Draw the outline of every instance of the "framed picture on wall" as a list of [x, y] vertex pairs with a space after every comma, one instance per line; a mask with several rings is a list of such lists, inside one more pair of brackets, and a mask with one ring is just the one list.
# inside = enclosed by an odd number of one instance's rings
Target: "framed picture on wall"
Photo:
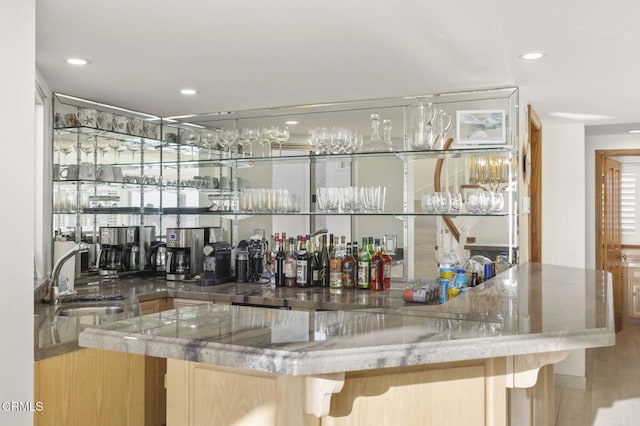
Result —
[[457, 125], [456, 128], [456, 143], [460, 145], [502, 145], [506, 144], [506, 114], [505, 110], [458, 110], [456, 114]]

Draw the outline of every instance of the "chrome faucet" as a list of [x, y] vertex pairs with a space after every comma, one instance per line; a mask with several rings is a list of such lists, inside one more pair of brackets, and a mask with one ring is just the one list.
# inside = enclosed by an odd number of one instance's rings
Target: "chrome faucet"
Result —
[[60, 302], [61, 297], [72, 295], [74, 291], [68, 290], [61, 293], [59, 287], [59, 275], [64, 264], [78, 253], [85, 252], [89, 249], [89, 244], [81, 242], [77, 244], [65, 254], [59, 258], [47, 280], [48, 291], [43, 300], [44, 302], [56, 305]]

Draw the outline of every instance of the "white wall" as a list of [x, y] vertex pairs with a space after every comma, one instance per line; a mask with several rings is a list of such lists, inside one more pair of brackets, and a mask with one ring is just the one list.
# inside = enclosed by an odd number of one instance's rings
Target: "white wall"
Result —
[[584, 253], [585, 241], [585, 132], [583, 124], [545, 121], [543, 125], [542, 210], [542, 263], [579, 267], [585, 267], [585, 257]]
[[589, 134], [589, 131], [586, 138], [586, 231], [586, 244], [585, 248], [586, 264], [588, 268], [595, 269], [595, 151], [606, 149], [638, 149], [640, 146], [640, 135], [636, 134], [618, 134], [614, 135], [608, 134]]
[[[584, 246], [585, 242], [585, 129], [582, 123], [543, 122], [542, 169], [542, 263], [585, 268]], [[568, 377], [574, 377], [573, 383], [579, 386], [584, 383], [585, 369], [585, 350], [577, 350], [571, 352], [568, 358], [555, 366], [555, 373]], [[543, 294], [544, 305], [551, 306], [558, 300], [555, 294]], [[585, 315], [576, 315], [574, 319], [577, 323], [584, 323]], [[575, 294], [576, 298], [585, 298], [585, 294]], [[543, 312], [543, 328], [545, 323], [545, 316]]]
[[[4, 62], [0, 72], [4, 83], [0, 103], [0, 127], [2, 131], [2, 153], [3, 165], [0, 169], [0, 189], [3, 199], [1, 213], [4, 225], [2, 232], [3, 241], [11, 242], [11, 246], [3, 245], [0, 265], [2, 272], [0, 306], [0, 336], [4, 348], [0, 353], [0, 401], [33, 401], [33, 310], [34, 236], [33, 232], [34, 216], [34, 172], [35, 168], [34, 139], [35, 23], [35, 0], [0, 0], [0, 49]], [[15, 425], [32, 425], [33, 417], [31, 412], [7, 412], [3, 408], [0, 412], [0, 424]]]

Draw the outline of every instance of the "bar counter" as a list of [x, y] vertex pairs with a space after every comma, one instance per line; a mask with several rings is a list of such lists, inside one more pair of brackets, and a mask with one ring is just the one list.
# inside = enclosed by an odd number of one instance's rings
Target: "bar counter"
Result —
[[[540, 387], [547, 398], [553, 391], [552, 371], [544, 367], [564, 359], [570, 350], [612, 345], [615, 341], [610, 277], [603, 272], [548, 265], [524, 264], [513, 268], [444, 304], [436, 306], [392, 305], [355, 310], [321, 311], [278, 310], [243, 306], [215, 305], [192, 306], [123, 320], [97, 327], [84, 328], [79, 337], [80, 346], [167, 358], [167, 424], [197, 424], [207, 416], [216, 415], [221, 423], [233, 421], [239, 409], [232, 392], [226, 394], [220, 386], [233, 386], [249, 392], [241, 398], [244, 404], [262, 407], [257, 414], [265, 424], [358, 424], [367, 419], [373, 424], [384, 424], [383, 418], [393, 412], [400, 422], [430, 424], [507, 424], [506, 389]], [[478, 393], [478, 400], [454, 415], [443, 415], [437, 406], [442, 391], [449, 397], [460, 392]], [[426, 408], [412, 409], [423, 403], [425, 398], [431, 399]], [[211, 401], [215, 394], [215, 410], [205, 408]], [[400, 401], [402, 406], [392, 410], [388, 405]], [[288, 405], [291, 401], [298, 403], [296, 410]]]

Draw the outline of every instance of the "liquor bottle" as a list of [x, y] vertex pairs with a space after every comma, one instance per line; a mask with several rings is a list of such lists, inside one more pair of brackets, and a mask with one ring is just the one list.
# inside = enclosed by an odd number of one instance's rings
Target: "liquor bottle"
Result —
[[384, 263], [384, 288], [389, 290], [390, 286], [391, 276], [392, 261], [392, 257], [386, 252], [385, 247], [381, 244], [381, 255], [383, 259]]
[[310, 264], [309, 269], [311, 278], [310, 279], [310, 284], [315, 287], [321, 285], [320, 280], [320, 252], [316, 250], [316, 248], [313, 235], [311, 236], [309, 245], [310, 255]]
[[307, 279], [307, 283], [309, 287], [314, 286], [314, 266], [317, 268], [316, 252], [315, 251], [314, 236], [309, 236], [307, 247], [308, 256]]
[[296, 287], [296, 264], [295, 253], [293, 249], [294, 245], [294, 238], [290, 236], [289, 241], [289, 247], [290, 249], [288, 254], [286, 257], [284, 265], [284, 272], [285, 276], [284, 285], [287, 287]]
[[331, 254], [334, 250], [334, 235], [332, 234], [329, 235], [329, 241], [328, 252], [331, 256]]
[[330, 253], [329, 268], [329, 272], [330, 280], [329, 284], [330, 288], [335, 289], [342, 289], [342, 258], [340, 253], [340, 249], [339, 245], [334, 245], [333, 249]]
[[375, 253], [374, 238], [372, 237], [368, 237], [367, 247], [367, 251], [369, 252], [370, 257], [373, 257]]
[[300, 248], [297, 253], [296, 264], [296, 283], [298, 287], [309, 287], [311, 283], [308, 281], [309, 275], [308, 273], [309, 269], [309, 254], [307, 250], [306, 243], [306, 238], [302, 235], [300, 243]]
[[[356, 268], [357, 270], [357, 265], [359, 254], [357, 241], [353, 241], [352, 244], [352, 254], [355, 259], [356, 263]], [[357, 277], [357, 272], [356, 275]], [[357, 284], [357, 279], [356, 282]]]
[[371, 257], [368, 252], [366, 243], [368, 238], [363, 237], [363, 246], [360, 252], [358, 259], [358, 274], [357, 285], [359, 289], [366, 289], [370, 288], [370, 263]]
[[269, 266], [270, 276], [270, 282], [273, 286], [275, 284], [276, 276], [275, 278], [277, 268], [276, 261], [276, 257], [278, 252], [279, 246], [279, 233], [275, 233], [275, 236], [272, 236], [271, 243]]
[[351, 243], [347, 243], [346, 248], [346, 254], [342, 262], [342, 282], [343, 288], [348, 289], [354, 289], [357, 281], [357, 266], [355, 257], [353, 255]]
[[278, 251], [276, 255], [275, 268], [275, 286], [284, 286], [285, 277], [284, 272], [284, 263], [286, 258], [283, 241], [279, 241], [279, 246]]
[[378, 291], [384, 290], [384, 261], [381, 255], [380, 239], [375, 238], [375, 251], [373, 256], [370, 261], [370, 274], [371, 290]]
[[327, 245], [327, 240], [326, 235], [323, 235], [321, 241], [321, 249], [319, 267], [319, 271], [320, 287], [329, 287], [329, 255]]

